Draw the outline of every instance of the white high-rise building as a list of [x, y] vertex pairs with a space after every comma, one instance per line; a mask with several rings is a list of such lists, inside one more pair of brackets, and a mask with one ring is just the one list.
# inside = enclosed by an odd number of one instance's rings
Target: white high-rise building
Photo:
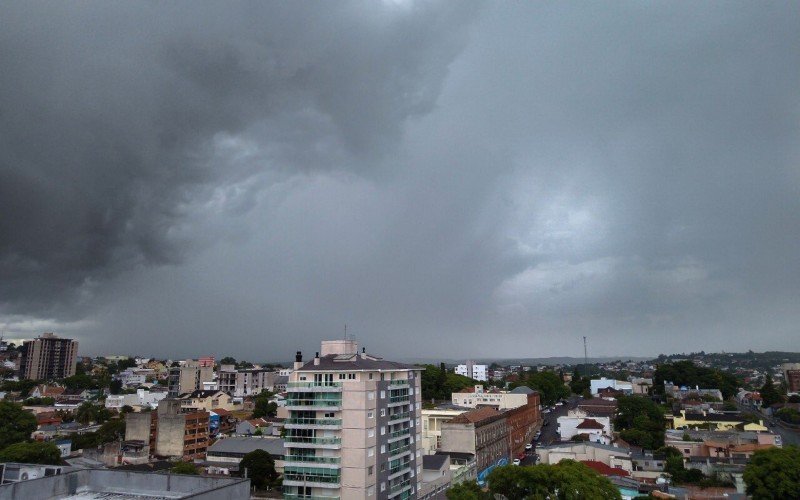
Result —
[[488, 381], [488, 365], [476, 364], [470, 360], [465, 364], [457, 365], [455, 369], [455, 373], [461, 375], [480, 381]]
[[359, 351], [354, 340], [322, 341], [321, 352], [305, 364], [299, 351], [287, 388], [286, 406], [290, 415], [285, 422], [284, 499], [323, 498], [354, 499], [417, 499], [417, 492], [422, 481], [421, 438], [421, 368], [385, 360]]

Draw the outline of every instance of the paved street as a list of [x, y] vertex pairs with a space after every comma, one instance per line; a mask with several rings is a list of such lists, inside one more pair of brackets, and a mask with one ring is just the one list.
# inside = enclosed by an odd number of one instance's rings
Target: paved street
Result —
[[771, 419], [752, 409], [741, 405], [739, 405], [739, 409], [744, 413], [748, 413], [753, 414], [764, 420], [765, 425], [768, 425], [771, 431], [781, 436], [783, 446], [790, 445], [800, 445], [800, 433], [794, 430], [783, 427], [777, 423], [777, 419]]
[[539, 440], [534, 442], [534, 449], [530, 451], [522, 461], [521, 465], [533, 465], [535, 462], [535, 447], [539, 445], [546, 446], [559, 441], [557, 430], [557, 417], [567, 415], [569, 409], [576, 407], [581, 398], [577, 396], [571, 396], [565, 405], [557, 406], [547, 414], [543, 414], [544, 419], [544, 424], [541, 430], [542, 432]]

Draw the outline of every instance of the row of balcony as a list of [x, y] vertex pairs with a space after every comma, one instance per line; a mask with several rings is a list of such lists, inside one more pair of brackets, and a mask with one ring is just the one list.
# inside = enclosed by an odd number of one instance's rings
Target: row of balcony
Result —
[[339, 457], [323, 457], [300, 455], [286, 455], [283, 461], [287, 463], [292, 462], [316, 464], [322, 464], [335, 465], [340, 464], [341, 458]]
[[330, 445], [336, 445], [341, 444], [341, 438], [337, 437], [321, 437], [299, 436], [285, 436], [283, 440], [287, 443], [309, 444]]
[[330, 496], [310, 495], [306, 495], [294, 493], [283, 493], [283, 498], [286, 500], [340, 500], [340, 496]]
[[289, 428], [292, 426], [331, 426], [340, 427], [342, 423], [342, 419], [330, 418], [303, 418], [298, 417], [294, 418], [290, 418], [285, 421], [285, 425]]

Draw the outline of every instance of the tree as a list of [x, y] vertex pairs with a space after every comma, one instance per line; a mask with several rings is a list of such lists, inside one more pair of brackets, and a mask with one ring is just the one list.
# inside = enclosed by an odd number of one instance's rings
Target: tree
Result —
[[775, 386], [772, 378], [770, 374], [767, 374], [764, 384], [759, 391], [762, 398], [762, 403], [764, 407], [769, 407], [775, 404], [783, 402], [783, 397]]
[[222, 358], [219, 362], [222, 365], [236, 365], [236, 359], [232, 357], [228, 356]]
[[110, 383], [109, 389], [111, 394], [114, 395], [119, 395], [122, 390], [122, 381], [118, 379], [113, 379]]
[[277, 485], [278, 475], [275, 470], [273, 458], [269, 453], [261, 449], [257, 449], [244, 455], [239, 465], [239, 469], [243, 475], [246, 471], [247, 477], [251, 480], [251, 484], [258, 489], [268, 489]]
[[589, 498], [620, 499], [620, 494], [616, 487], [606, 478], [597, 473], [582, 463], [571, 460], [563, 460], [555, 465], [542, 464], [531, 466], [506, 466], [494, 468], [487, 478], [491, 495], [502, 495], [507, 498], [522, 499], [537, 499], [546, 498], [567, 500]]
[[52, 442], [20, 442], [9, 446], [0, 451], [0, 462], [14, 462], [56, 465], [60, 464], [61, 460], [61, 455], [59, 450]]
[[92, 379], [89, 375], [83, 374], [77, 374], [66, 378], [62, 381], [67, 389], [75, 391], [81, 391], [92, 388], [96, 388], [97, 385]]
[[36, 418], [30, 413], [24, 410], [21, 405], [5, 401], [0, 401], [0, 449], [13, 444], [28, 440], [32, 432], [36, 431], [37, 425]]
[[446, 491], [447, 500], [482, 500], [491, 498], [490, 494], [482, 490], [475, 481], [466, 481], [461, 483], [460, 483], [453, 486]]
[[618, 399], [618, 414], [614, 421], [615, 428], [619, 430], [622, 439], [634, 445], [653, 450], [662, 447], [664, 443], [664, 432], [665, 420], [663, 410], [650, 399], [634, 396], [623, 396]]
[[110, 442], [124, 439], [126, 427], [126, 422], [122, 419], [111, 419], [103, 424], [96, 432], [98, 445]]
[[265, 390], [254, 398], [254, 410], [251, 418], [274, 417], [277, 412], [277, 403], [269, 401], [273, 397], [273, 393]]
[[92, 423], [102, 423], [108, 420], [111, 415], [108, 409], [95, 405], [90, 402], [85, 402], [76, 409], [75, 420], [85, 425]]
[[194, 475], [198, 475], [197, 467], [193, 463], [189, 462], [185, 462], [177, 462], [170, 470], [170, 472], [175, 474]]
[[564, 384], [559, 376], [555, 372], [549, 371], [535, 372], [530, 374], [525, 382], [527, 386], [538, 391], [540, 394], [542, 404], [551, 405], [561, 399], [568, 397], [570, 394], [570, 389]]
[[788, 446], [784, 448], [772, 448], [756, 451], [745, 468], [743, 476], [746, 484], [746, 493], [756, 499], [769, 499], [800, 498], [800, 448], [793, 446]]
[[720, 389], [724, 400], [733, 397], [738, 391], [739, 383], [734, 375], [712, 368], [700, 367], [689, 361], [676, 362], [659, 364], [654, 375], [654, 392], [658, 394], [664, 394], [664, 382], [668, 381], [680, 386], [686, 386], [691, 387], [698, 386], [705, 389]]
[[462, 389], [476, 385], [480, 385], [482, 383], [468, 377], [462, 376], [448, 370], [444, 367], [444, 363], [441, 363], [439, 367], [432, 365], [426, 365], [422, 375], [421, 383], [422, 399], [427, 401], [434, 400], [450, 400], [452, 393], [461, 391]]
[[128, 405], [123, 405], [120, 409], [120, 413], [123, 414], [131, 413], [135, 411], [134, 410], [132, 406]]

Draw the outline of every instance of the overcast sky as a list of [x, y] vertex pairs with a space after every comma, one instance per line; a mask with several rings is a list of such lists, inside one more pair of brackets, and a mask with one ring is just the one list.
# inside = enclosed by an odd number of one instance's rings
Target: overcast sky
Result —
[[211, 3], [185, 2], [9, 2], [0, 7], [0, 329], [15, 339], [50, 331], [79, 339], [82, 354], [121, 353], [163, 356], [229, 355], [250, 360], [288, 360], [297, 349], [312, 353], [323, 339], [342, 337], [344, 325], [372, 352], [389, 357], [530, 357], [583, 354], [581, 336], [589, 337], [589, 355], [653, 355], [675, 351], [800, 350], [800, 8], [798, 2], [417, 2], [400, 1]]

